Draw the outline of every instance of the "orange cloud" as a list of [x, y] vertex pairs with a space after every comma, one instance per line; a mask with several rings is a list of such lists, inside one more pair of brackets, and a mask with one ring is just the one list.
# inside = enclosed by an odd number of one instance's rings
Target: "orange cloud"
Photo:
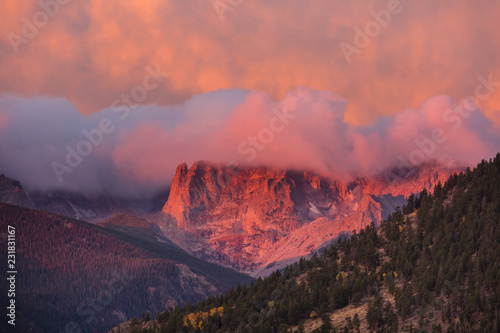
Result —
[[[444, 93], [458, 99], [474, 94], [479, 76], [488, 77], [491, 73], [496, 82], [500, 81], [499, 46], [500, 34], [497, 25], [500, 3], [494, 0], [477, 2], [437, 1], [401, 1], [402, 12], [391, 16], [391, 22], [372, 38], [368, 46], [352, 56], [352, 61], [348, 64], [340, 48], [342, 42], [354, 45], [355, 27], [363, 30], [368, 22], [375, 21], [371, 11], [379, 12], [388, 8], [389, 1], [317, 1], [312, 4], [297, 0], [279, 0], [271, 2], [262, 0], [244, 1], [220, 19], [210, 0], [187, 1], [159, 0], [144, 1], [88, 0], [67, 0], [28, 43], [19, 45], [19, 53], [14, 53], [9, 32], [22, 36], [23, 16], [30, 20], [41, 8], [37, 1], [3, 0], [0, 5], [0, 11], [6, 14], [0, 23], [0, 93], [13, 93], [25, 96], [40, 95], [67, 97], [84, 113], [95, 112], [110, 105], [113, 100], [143, 81], [146, 66], [157, 66], [171, 74], [169, 80], [149, 95], [147, 101], [167, 105], [184, 101], [194, 94], [235, 87], [268, 92], [278, 101], [291, 89], [300, 86], [331, 91], [345, 97], [348, 103], [345, 119], [352, 124], [372, 123], [378, 115], [389, 115], [408, 107], [416, 107], [427, 98]], [[489, 118], [497, 120], [500, 109], [500, 93], [497, 86], [495, 92], [481, 104]], [[42, 0], [44, 4], [57, 0]]]

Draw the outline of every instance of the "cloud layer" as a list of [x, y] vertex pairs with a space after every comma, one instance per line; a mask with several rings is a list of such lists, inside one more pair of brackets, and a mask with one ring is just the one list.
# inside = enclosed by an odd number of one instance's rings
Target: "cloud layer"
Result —
[[[66, 99], [4, 97], [0, 99], [0, 123], [4, 127], [0, 132], [0, 170], [9, 176], [19, 179], [30, 188], [64, 188], [72, 190], [90, 192], [105, 190], [129, 194], [149, 193], [168, 185], [179, 163], [206, 160], [220, 163], [302, 169], [310, 169], [338, 178], [374, 175], [405, 160], [413, 164], [436, 160], [446, 164], [472, 165], [484, 158], [492, 157], [500, 148], [500, 135], [473, 101], [460, 101], [457, 106], [452, 98], [442, 95], [427, 100], [417, 109], [408, 108], [390, 117], [384, 117], [371, 126], [354, 126], [345, 121], [346, 100], [330, 92], [300, 88], [290, 91], [281, 101], [275, 102], [268, 93], [237, 90], [220, 91], [195, 96], [182, 105], [166, 107], [154, 105], [138, 106], [122, 119], [122, 113], [108, 108], [90, 116], [82, 116]], [[60, 183], [54, 169], [54, 161], [71, 170], [62, 169]], [[75, 152], [82, 158], [75, 167]]]
[[[340, 47], [342, 42], [355, 46], [356, 27], [363, 31], [376, 21], [374, 14], [388, 9], [392, 1], [315, 1], [313, 5], [300, 0], [244, 1], [224, 13], [222, 21], [211, 0], [184, 1], [162, 0], [141, 1], [91, 0], [33, 0], [29, 1], [5, 0], [0, 3], [0, 11], [6, 13], [0, 23], [0, 93], [27, 96], [46, 96], [67, 98], [81, 113], [88, 114], [109, 106], [115, 98], [141, 82], [147, 66], [157, 66], [171, 75], [161, 87], [150, 94], [145, 102], [171, 105], [184, 101], [197, 94], [224, 89], [239, 88], [267, 92], [274, 100], [281, 100], [289, 90], [302, 86], [335, 92], [347, 99], [346, 120], [352, 124], [371, 124], [381, 115], [391, 115], [407, 107], [417, 108], [426, 98], [442, 94], [461, 99], [473, 94], [479, 76], [493, 75], [495, 81], [500, 81], [500, 31], [497, 26], [500, 4], [497, 0], [487, 0], [476, 2], [448, 0], [400, 1], [398, 13], [390, 16], [390, 21], [371, 34], [368, 45], [352, 55], [351, 63], [347, 62]], [[499, 121], [500, 94], [498, 89], [482, 105], [488, 118]], [[44, 22], [40, 3], [52, 4], [53, 17]], [[21, 43], [13, 34], [25, 38]], [[35, 25], [34, 33], [27, 22]]]
[[404, 160], [417, 163], [437, 159], [444, 163], [472, 164], [499, 151], [500, 100], [500, 31], [497, 27], [500, 5], [497, 0], [471, 1], [395, 0], [314, 1], [314, 5], [298, 0], [219, 2], [233, 6], [215, 9], [212, 1], [136, 0], [123, 1], [111, 0], [5, 0], [0, 3], [0, 12], [7, 13], [0, 22], [0, 171], [20, 180], [30, 188], [62, 188], [90, 192], [103, 190], [140, 194], [168, 185], [178, 163], [203, 159], [223, 163], [311, 169], [338, 177], [374, 174]]

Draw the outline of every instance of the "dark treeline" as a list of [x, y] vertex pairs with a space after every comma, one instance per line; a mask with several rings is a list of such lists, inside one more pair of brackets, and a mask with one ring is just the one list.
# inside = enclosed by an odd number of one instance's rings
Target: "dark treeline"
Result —
[[[450, 177], [444, 184], [439, 183], [431, 194], [425, 190], [418, 195], [409, 197], [407, 205], [393, 213], [376, 229], [373, 224], [355, 234], [349, 239], [325, 249], [321, 255], [315, 255], [309, 260], [302, 260], [264, 279], [260, 279], [248, 286], [239, 286], [222, 295], [194, 304], [167, 310], [158, 314], [155, 321], [149, 315], [126, 324], [131, 332], [304, 332], [304, 322], [314, 317], [323, 322], [314, 332], [360, 332], [360, 316], [350, 317], [342, 327], [335, 327], [329, 319], [332, 313], [349, 305], [368, 304], [364, 316], [368, 329], [374, 332], [495, 332], [499, 329], [500, 243], [500, 153], [493, 160], [481, 162], [476, 168]], [[382, 296], [391, 295], [393, 302], [389, 301]], [[224, 309], [220, 314], [215, 309]]]
[[[102, 332], [121, 322], [146, 311], [153, 313], [164, 310], [166, 306], [183, 305], [189, 302], [196, 302], [218, 292], [228, 291], [231, 281], [250, 281], [249, 277], [212, 264], [206, 264], [194, 272], [189, 269], [191, 259], [196, 265], [195, 259], [186, 254], [162, 245], [79, 221], [43, 212], [0, 203], [0, 223], [2, 236], [6, 237], [7, 225], [14, 226], [16, 231], [16, 268], [18, 272], [16, 279], [16, 327], [6, 326], [6, 320], [2, 320], [0, 331], [39, 332]], [[2, 278], [7, 266], [7, 239], [0, 242], [0, 252], [4, 253]], [[176, 261], [171, 261], [171, 256], [189, 262], [182, 266]], [[6, 282], [0, 285], [2, 295], [7, 295]], [[7, 297], [2, 297], [1, 306], [7, 308]], [[217, 276], [226, 276], [217, 280]]]

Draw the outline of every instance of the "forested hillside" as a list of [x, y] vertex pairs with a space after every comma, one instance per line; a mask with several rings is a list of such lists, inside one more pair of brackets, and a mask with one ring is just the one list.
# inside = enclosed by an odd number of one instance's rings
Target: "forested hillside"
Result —
[[[7, 267], [7, 225], [14, 226], [16, 233], [16, 322], [16, 327], [6, 326], [6, 320], [1, 321], [0, 331], [41, 332], [101, 332], [118, 323], [145, 312], [155, 313], [169, 306], [179, 306], [189, 302], [195, 302], [217, 293], [227, 291], [230, 286], [250, 282], [252, 278], [228, 269], [196, 259], [168, 242], [148, 241], [146, 237], [141, 237], [106, 229], [83, 222], [35, 210], [0, 203], [0, 252], [5, 254], [3, 268]], [[1, 283], [1, 294], [7, 296], [6, 283]], [[6, 309], [8, 298], [3, 296], [1, 306]]]
[[325, 249], [322, 254], [313, 256], [312, 260], [303, 260], [250, 285], [231, 289], [228, 293], [193, 305], [167, 310], [158, 314], [157, 319], [133, 320], [115, 328], [115, 332], [294, 332], [497, 332], [500, 325], [499, 311], [500, 257], [500, 153], [493, 160], [484, 161], [472, 170], [452, 176], [443, 184], [439, 184], [431, 194], [423, 190], [419, 195], [410, 197], [406, 205], [392, 214], [377, 229], [373, 225], [353, 235], [350, 239]]

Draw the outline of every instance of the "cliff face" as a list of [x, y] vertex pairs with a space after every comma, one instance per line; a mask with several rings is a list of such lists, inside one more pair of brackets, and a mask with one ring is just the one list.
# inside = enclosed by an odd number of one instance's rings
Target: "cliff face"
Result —
[[245, 231], [249, 231], [254, 227], [259, 227], [272, 220], [283, 218], [293, 218], [306, 221], [320, 215], [335, 213], [338, 204], [342, 201], [346, 191], [343, 184], [311, 173], [266, 169], [268, 168], [240, 169], [228, 168], [224, 166], [217, 166], [204, 162], [196, 162], [189, 170], [185, 163], [179, 166], [172, 184], [170, 198], [162, 210], [176, 219], [182, 228], [197, 228], [216, 223], [223, 227], [230, 227], [234, 219], [238, 220]]
[[360, 179], [346, 183], [308, 171], [295, 171], [264, 168], [234, 168], [197, 161], [189, 169], [185, 163], [178, 166], [172, 185], [169, 198], [163, 209], [163, 217], [159, 217], [159, 224], [167, 235], [174, 238], [184, 249], [201, 258], [257, 275], [264, 275], [269, 271], [283, 266], [329, 243], [343, 233], [361, 229], [373, 221], [377, 224], [398, 206], [402, 206], [406, 201], [405, 196], [418, 192], [424, 187], [430, 189], [439, 181], [444, 181], [453, 170], [438, 169], [435, 165], [422, 166], [402, 182], [388, 184], [386, 178], [370, 179]]

